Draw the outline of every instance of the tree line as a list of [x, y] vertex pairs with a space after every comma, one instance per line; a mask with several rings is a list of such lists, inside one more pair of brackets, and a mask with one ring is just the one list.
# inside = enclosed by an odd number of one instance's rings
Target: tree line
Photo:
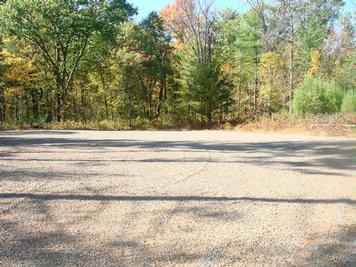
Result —
[[138, 11], [124, 0], [9, 0], [0, 2], [0, 122], [18, 124], [24, 123], [37, 124], [66, 121], [90, 122], [115, 121], [130, 127], [145, 124], [180, 126], [189, 125], [204, 127], [226, 123], [239, 123], [266, 115], [283, 112], [300, 115], [353, 112], [355, 108], [355, 17], [342, 11], [343, 1], [339, 0], [248, 0], [251, 9], [243, 13], [228, 9], [216, 11], [211, 0], [176, 0], [158, 12], [154, 12], [138, 23], [132, 18]]

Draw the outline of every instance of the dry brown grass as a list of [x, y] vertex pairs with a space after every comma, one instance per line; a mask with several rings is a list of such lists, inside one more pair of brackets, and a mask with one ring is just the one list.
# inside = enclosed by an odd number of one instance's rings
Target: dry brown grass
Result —
[[[245, 131], [268, 131], [286, 133], [301, 133], [314, 135], [333, 136], [339, 136], [356, 137], [355, 126], [356, 122], [356, 114], [343, 114], [316, 116], [306, 117], [304, 118], [282, 114], [276, 114], [270, 117], [262, 117], [257, 120], [248, 122], [235, 127], [228, 123], [222, 124], [213, 124], [211, 125], [199, 123], [194, 123], [171, 125], [165, 124], [159, 121], [134, 121], [131, 130], [138, 130], [179, 129], [185, 129], [189, 130], [196, 129], [202, 129], [229, 130], [233, 129]], [[124, 123], [109, 121], [104, 120], [100, 122], [91, 122], [87, 123], [71, 121], [61, 122], [53, 122], [42, 125], [20, 124], [4, 124], [0, 123], [0, 130], [21, 130], [38, 129], [61, 130], [127, 130], [131, 128]]]
[[325, 115], [314, 116], [302, 118], [302, 117], [289, 116], [284, 114], [278, 114], [270, 117], [263, 117], [255, 121], [243, 124], [236, 127], [236, 129], [246, 131], [268, 131], [288, 133], [304, 133], [314, 135], [339, 136], [355, 137], [356, 114], [347, 114]]

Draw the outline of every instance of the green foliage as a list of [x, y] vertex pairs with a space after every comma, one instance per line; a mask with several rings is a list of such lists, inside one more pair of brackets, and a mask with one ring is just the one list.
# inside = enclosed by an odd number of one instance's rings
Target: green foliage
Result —
[[356, 95], [354, 90], [349, 90], [344, 94], [341, 107], [341, 111], [344, 113], [351, 113], [356, 111]]
[[324, 80], [325, 96], [325, 103], [324, 105], [325, 111], [324, 113], [330, 114], [339, 112], [341, 108], [344, 92], [342, 88], [334, 81], [326, 82]]
[[253, 104], [258, 102], [258, 77], [261, 55], [263, 51], [263, 30], [258, 16], [254, 11], [250, 11], [241, 16], [235, 14], [227, 15], [221, 14], [226, 18], [220, 25], [222, 33], [220, 37], [219, 42], [221, 49], [219, 54], [219, 58], [222, 63], [222, 73], [229, 81], [235, 89], [233, 93], [237, 96], [234, 98], [237, 102], [233, 111], [239, 121], [243, 115], [246, 117], [251, 116], [251, 111], [255, 108]]
[[[118, 64], [117, 68], [124, 68], [124, 77], [126, 86], [127, 102], [130, 113], [136, 112], [139, 116], [152, 119], [160, 115], [163, 107], [167, 90], [167, 79], [171, 72], [171, 62], [170, 64], [172, 49], [170, 43], [170, 36], [164, 29], [161, 18], [155, 13], [151, 13], [141, 24], [137, 25], [131, 22], [123, 24], [118, 36], [118, 40], [119, 48], [116, 52], [116, 61]], [[139, 103], [133, 104], [135, 98]]]
[[298, 33], [298, 61], [299, 67], [304, 73], [309, 68], [311, 63], [312, 63], [313, 57], [315, 58], [315, 54], [312, 54], [320, 48], [327, 33], [327, 30], [325, 26], [316, 16], [309, 21], [308, 20], [307, 25], [304, 30]]
[[211, 9], [210, 0], [179, 0], [166, 7], [158, 14], [154, 12], [140, 22], [129, 19], [136, 11], [124, 0], [8, 0], [0, 5], [0, 122], [11, 125], [31, 125], [35, 127], [50, 127], [110, 129], [139, 128], [200, 127], [232, 124], [254, 119], [267, 113], [270, 117], [293, 104], [297, 115], [348, 112], [354, 110], [354, 99], [350, 92], [355, 90], [354, 72], [355, 68], [355, 26], [350, 16], [343, 16], [336, 22], [341, 11], [342, 0], [289, 1], [287, 5], [284, 1], [273, 1], [260, 6], [258, 1], [249, 1], [252, 6], [247, 12], [241, 14], [233, 10], [226, 10], [218, 14]]
[[219, 120], [223, 118], [225, 114], [229, 114], [229, 108], [232, 103], [232, 94], [233, 92], [230, 84], [228, 78], [221, 75], [219, 64], [214, 60], [200, 62], [189, 49], [183, 51], [181, 55], [180, 77], [179, 81], [183, 89], [179, 93], [179, 106], [186, 120], [198, 120], [204, 123], [211, 123], [214, 119]]
[[62, 120], [66, 118], [68, 105], [68, 96], [73, 84], [78, 70], [87, 52], [95, 46], [95, 42], [100, 38], [109, 42], [114, 42], [114, 37], [120, 23], [128, 19], [136, 11], [126, 1], [120, 0], [109, 1], [79, 0], [68, 1], [66, 0], [10, 0], [0, 7], [0, 23], [2, 32], [10, 36], [15, 36], [20, 43], [24, 41], [32, 47], [34, 54], [41, 56], [44, 62], [45, 71], [51, 74], [52, 89], [54, 88], [56, 96], [56, 112], [57, 120]]
[[261, 65], [259, 71], [259, 77], [261, 86], [260, 90], [261, 98], [261, 105], [262, 110], [269, 113], [275, 112], [279, 111], [282, 107], [283, 103], [283, 98], [287, 92], [285, 91], [286, 85], [285, 76], [286, 72], [286, 68], [282, 58], [278, 54], [271, 52], [267, 52], [262, 55], [261, 60]]
[[306, 77], [298, 87], [295, 92], [293, 104], [294, 112], [299, 115], [322, 114], [329, 114], [334, 113], [340, 111], [343, 95], [343, 91], [341, 87], [337, 85], [336, 81], [326, 81], [320, 78], [315, 79], [310, 77]]

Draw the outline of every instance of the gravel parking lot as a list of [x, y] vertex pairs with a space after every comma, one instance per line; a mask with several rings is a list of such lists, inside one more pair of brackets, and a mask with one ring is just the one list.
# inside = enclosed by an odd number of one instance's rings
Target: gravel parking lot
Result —
[[355, 143], [350, 139], [226, 131], [132, 131], [114, 132], [84, 131], [0, 131], [0, 266], [218, 266], [354, 266], [355, 180]]

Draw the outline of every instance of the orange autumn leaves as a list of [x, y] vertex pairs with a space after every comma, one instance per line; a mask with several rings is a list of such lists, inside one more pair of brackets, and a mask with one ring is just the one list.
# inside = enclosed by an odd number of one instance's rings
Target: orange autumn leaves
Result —
[[161, 10], [160, 16], [163, 21], [166, 28], [170, 30], [173, 34], [175, 39], [182, 43], [186, 42], [187, 34], [187, 15], [188, 17], [187, 11], [194, 11], [194, 5], [192, 0], [177, 0], [173, 3], [168, 5]]

